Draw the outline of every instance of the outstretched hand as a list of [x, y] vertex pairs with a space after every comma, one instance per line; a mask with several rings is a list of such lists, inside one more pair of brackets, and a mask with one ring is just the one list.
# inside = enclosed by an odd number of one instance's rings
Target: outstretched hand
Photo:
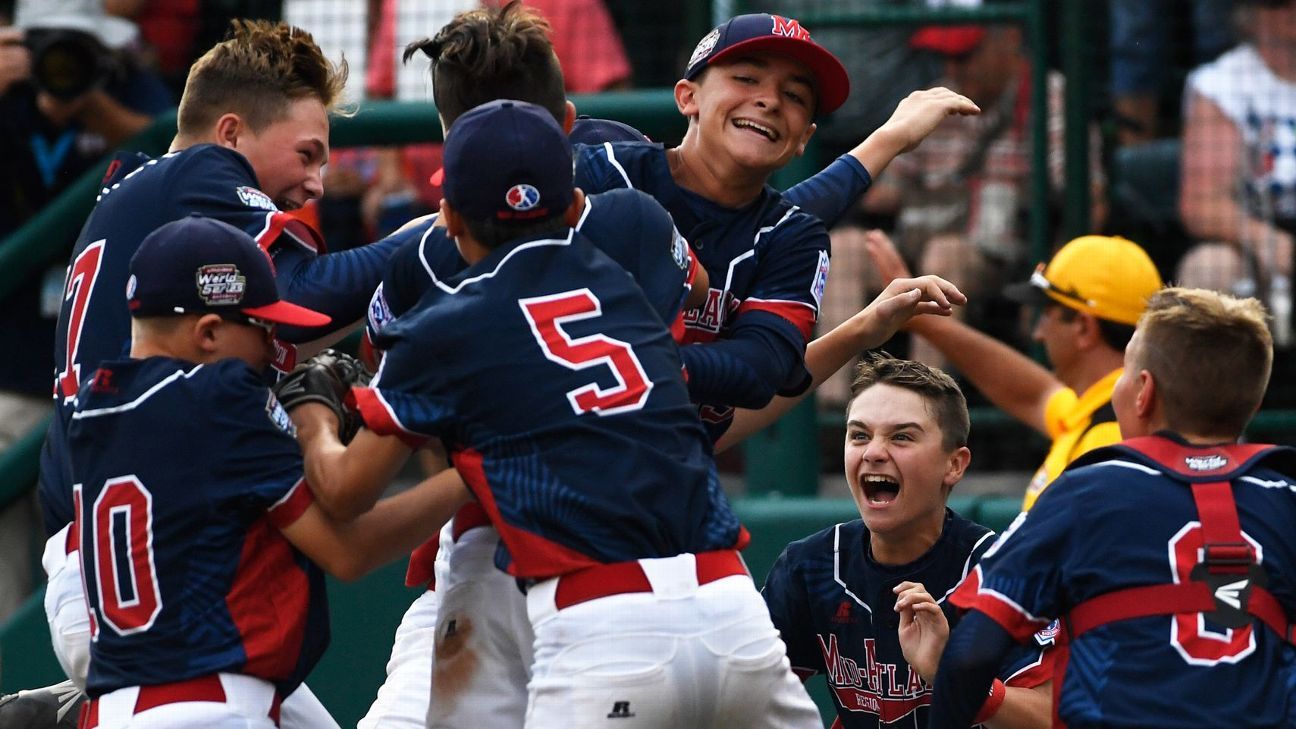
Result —
[[912, 276], [889, 238], [880, 231], [873, 230], [865, 234], [865, 245], [881, 278], [888, 282], [885, 288], [863, 311], [875, 318], [887, 339], [915, 317], [921, 315], [951, 316], [954, 305], [965, 305], [968, 299], [953, 283], [934, 275]]
[[982, 110], [970, 99], [945, 87], [934, 88], [914, 91], [899, 103], [891, 116], [878, 130], [889, 136], [899, 147], [897, 153], [907, 152], [917, 147], [947, 117], [955, 115], [976, 115]]
[[934, 683], [939, 662], [949, 636], [949, 624], [941, 608], [920, 582], [902, 582], [892, 590], [898, 595], [894, 610], [900, 614], [898, 637], [904, 658], [928, 684]]
[[878, 276], [886, 286], [896, 279], [913, 278], [912, 274], [890, 237], [880, 230], [873, 229], [866, 232], [864, 237], [865, 249]]

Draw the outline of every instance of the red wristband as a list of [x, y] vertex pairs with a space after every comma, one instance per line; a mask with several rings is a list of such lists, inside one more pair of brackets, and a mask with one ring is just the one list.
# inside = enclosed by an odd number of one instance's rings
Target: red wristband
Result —
[[990, 719], [1001, 707], [1004, 701], [1006, 694], [1006, 686], [1000, 679], [996, 678], [993, 682], [990, 689], [989, 695], [974, 719], [974, 724], [980, 724]]

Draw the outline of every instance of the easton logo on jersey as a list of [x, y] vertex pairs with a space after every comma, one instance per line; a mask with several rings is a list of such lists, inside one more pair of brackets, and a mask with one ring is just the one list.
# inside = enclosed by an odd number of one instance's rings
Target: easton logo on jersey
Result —
[[505, 199], [506, 204], [515, 211], [523, 212], [533, 210], [540, 203], [540, 194], [537, 188], [529, 184], [516, 184], [507, 191]]
[[242, 301], [246, 288], [246, 279], [234, 264], [211, 264], [200, 267], [196, 272], [196, 281], [199, 295], [206, 305], [224, 305], [237, 304]]

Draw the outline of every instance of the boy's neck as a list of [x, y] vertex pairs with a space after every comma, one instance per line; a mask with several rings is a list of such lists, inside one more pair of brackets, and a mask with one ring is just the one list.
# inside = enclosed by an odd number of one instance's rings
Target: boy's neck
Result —
[[767, 173], [741, 168], [719, 155], [705, 153], [701, 148], [695, 132], [692, 127], [679, 147], [666, 150], [672, 177], [676, 184], [718, 205], [729, 208], [739, 208], [751, 203], [759, 197], [768, 179]]
[[874, 562], [885, 565], [902, 565], [912, 563], [924, 555], [939, 541], [945, 521], [945, 513], [944, 508], [933, 514], [933, 518], [921, 524], [915, 524], [899, 533], [890, 535], [884, 535], [870, 531], [870, 551]]

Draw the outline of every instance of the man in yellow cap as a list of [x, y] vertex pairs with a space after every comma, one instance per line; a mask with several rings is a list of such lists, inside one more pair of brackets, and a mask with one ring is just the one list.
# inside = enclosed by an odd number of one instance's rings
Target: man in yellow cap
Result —
[[[1052, 367], [1050, 371], [1004, 343], [950, 318], [917, 317], [909, 322], [908, 331], [927, 340], [998, 407], [1052, 439], [1051, 449], [1027, 488], [1022, 509], [1029, 510], [1045, 487], [1072, 461], [1089, 450], [1122, 440], [1111, 404], [1112, 389], [1122, 370], [1124, 349], [1150, 296], [1164, 285], [1154, 264], [1140, 246], [1123, 238], [1092, 235], [1074, 239], [1058, 250], [1048, 265], [1039, 264], [1029, 281], [1009, 286], [1004, 293], [1013, 300], [1042, 307], [1031, 337], [1042, 344]], [[875, 231], [868, 235], [867, 246], [879, 273], [887, 280], [910, 275], [886, 235]]]

